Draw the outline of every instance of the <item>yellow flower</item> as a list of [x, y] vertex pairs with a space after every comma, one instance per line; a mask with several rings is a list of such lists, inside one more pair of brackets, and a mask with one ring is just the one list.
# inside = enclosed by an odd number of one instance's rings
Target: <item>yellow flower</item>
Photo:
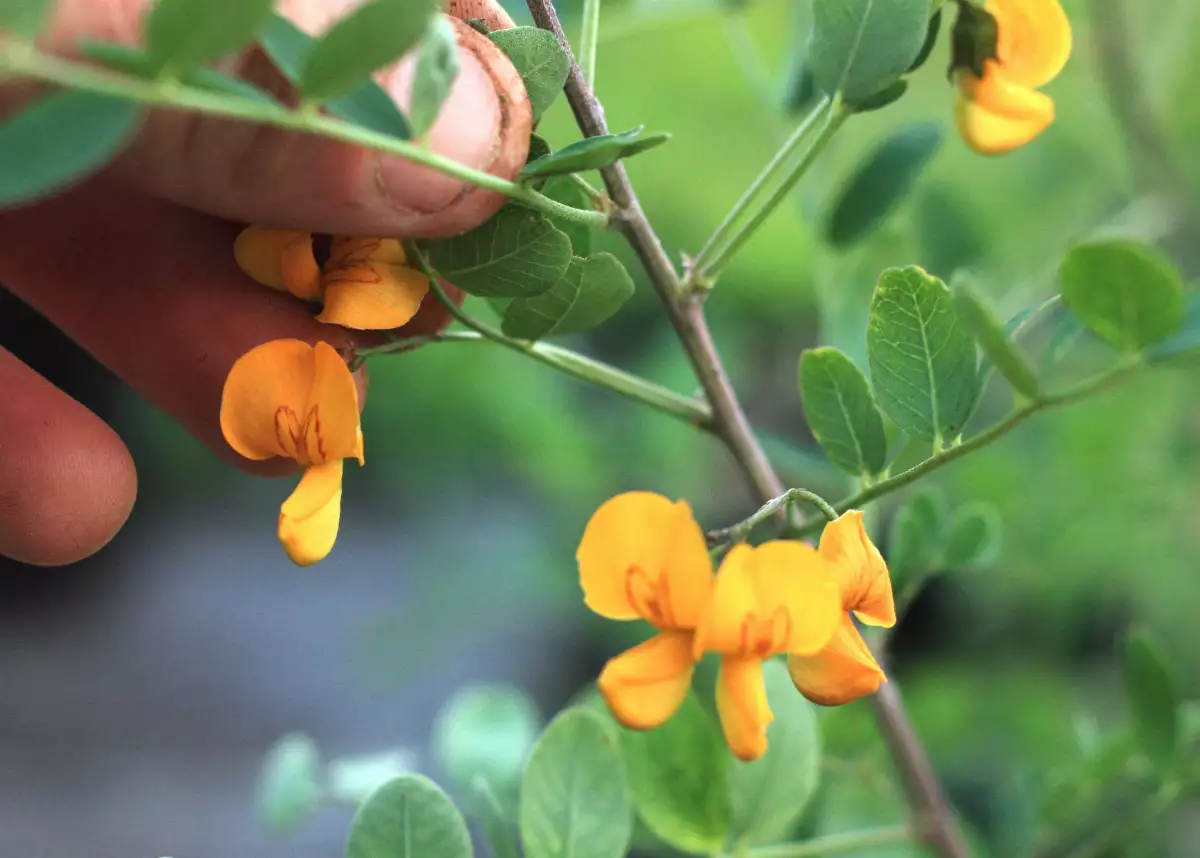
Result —
[[312, 233], [251, 226], [242, 231], [235, 241], [234, 254], [239, 267], [257, 282], [307, 301], [321, 301], [325, 305], [317, 321], [360, 330], [388, 330], [402, 326], [412, 319], [429, 289], [429, 280], [423, 273], [408, 266], [403, 244], [394, 238], [333, 237], [328, 261], [322, 266], [317, 263]]
[[762, 661], [780, 653], [813, 654], [822, 648], [833, 634], [840, 616], [839, 596], [832, 569], [812, 548], [801, 543], [773, 542], [754, 548], [740, 544], [729, 551], [715, 579], [705, 540], [687, 504], [649, 493], [622, 493], [602, 505], [589, 521], [577, 554], [586, 605], [598, 614], [615, 620], [645, 619], [660, 630], [654, 638], [610, 660], [599, 677], [598, 688], [615, 717], [628, 728], [645, 730], [660, 726], [679, 708], [690, 686], [695, 663], [706, 650], [723, 655], [717, 698], [718, 710], [726, 739], [735, 755], [748, 761], [766, 751], [766, 728], [772, 719], [762, 678]]
[[961, 135], [976, 152], [987, 155], [1001, 154], [1023, 146], [1038, 136], [1053, 122], [1055, 111], [1053, 99], [1037, 90], [1057, 77], [1066, 63], [1072, 49], [1072, 33], [1069, 21], [1058, 0], [986, 0], [986, 13], [972, 11], [969, 2], [960, 3], [960, 20], [986, 21], [989, 14], [994, 23], [994, 47], [987, 45], [973, 52], [976, 56], [956, 57], [955, 64], [963, 66], [958, 75], [960, 94], [955, 118]]
[[291, 496], [282, 504], [277, 534], [290, 560], [304, 567], [323, 559], [333, 547], [339, 525], [342, 488], [343, 459], [352, 457], [364, 463], [357, 390], [352, 375], [342, 357], [329, 345], [320, 341], [315, 347], [301, 341], [286, 339], [263, 343], [236, 360], [223, 387], [220, 422], [224, 436], [233, 449], [248, 459], [261, 460], [277, 456], [292, 459], [306, 468], [303, 477]]
[[695, 652], [714, 651], [722, 656], [716, 694], [717, 709], [726, 740], [734, 754], [742, 760], [755, 760], [767, 751], [767, 727], [773, 719], [763, 680], [763, 662], [776, 655], [809, 656], [824, 648], [836, 630], [840, 614], [839, 596], [832, 568], [814, 549], [802, 542], [774, 541], [753, 547], [744, 544], [733, 546], [722, 562], [710, 601], [695, 634]]
[[604, 503], [590, 519], [577, 552], [581, 584], [587, 606], [602, 617], [618, 620], [644, 619], [660, 630], [654, 638], [608, 661], [599, 678], [598, 688], [615, 717], [628, 728], [645, 730], [660, 726], [679, 708], [690, 686], [694, 666], [693, 633], [713, 588], [713, 573], [705, 539], [686, 501], [673, 502], [655, 493], [632, 492], [619, 495]]
[[834, 569], [841, 593], [842, 618], [835, 634], [821, 651], [808, 657], [793, 656], [788, 659], [788, 668], [794, 683], [806, 698], [821, 705], [841, 705], [876, 691], [886, 677], [856, 627], [851, 613], [866, 625], [892, 627], [896, 619], [891, 582], [884, 560], [865, 532], [862, 512], [849, 511], [825, 527], [817, 551]]

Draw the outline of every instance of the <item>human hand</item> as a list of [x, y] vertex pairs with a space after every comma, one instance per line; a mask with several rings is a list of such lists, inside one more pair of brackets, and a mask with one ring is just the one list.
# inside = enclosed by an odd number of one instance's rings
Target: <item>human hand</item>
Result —
[[[240, 225], [251, 223], [325, 233], [417, 237], [453, 234], [477, 226], [501, 206], [505, 199], [400, 159], [282, 131], [206, 117], [159, 112], [151, 114], [127, 151], [106, 172], [55, 198], [0, 214], [0, 281], [143, 395], [222, 456], [251, 472], [273, 475], [296, 466], [282, 460], [251, 462], [230, 451], [217, 424], [222, 385], [234, 360], [253, 346], [271, 339], [323, 340], [341, 350], [370, 342], [370, 335], [318, 323], [304, 303], [254, 284], [235, 265], [231, 248]], [[123, 443], [107, 425], [0, 347], [0, 554], [28, 563], [52, 566], [77, 561], [105, 545], [126, 521], [137, 493], [135, 467]], [[512, 117], [506, 107], [521, 79], [499, 50], [470, 27], [459, 25], [461, 71], [428, 141], [436, 152], [511, 180], [524, 164], [529, 118]], [[59, 0], [44, 47], [67, 54], [84, 38], [136, 44], [148, 0]], [[310, 34], [320, 32], [356, 4], [356, 0], [283, 0], [278, 10]], [[290, 89], [261, 53], [252, 50], [224, 67], [285, 99]], [[449, 0], [447, 13], [460, 19], [484, 18], [494, 30], [513, 26], [495, 0]], [[403, 107], [408, 103], [412, 64], [406, 60], [376, 77]], [[418, 335], [445, 325], [443, 309], [428, 299], [404, 332]], [[0, 86], [0, 118], [34, 95], [19, 85]]]

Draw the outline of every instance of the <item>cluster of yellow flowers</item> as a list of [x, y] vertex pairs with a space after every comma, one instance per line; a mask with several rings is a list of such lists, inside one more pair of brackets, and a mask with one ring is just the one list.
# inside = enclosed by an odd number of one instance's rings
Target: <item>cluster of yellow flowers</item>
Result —
[[[754, 550], [740, 545], [729, 553], [715, 582], [687, 507], [632, 494], [608, 502], [593, 520], [579, 555], [590, 606], [615, 619], [640, 616], [660, 626], [664, 634], [609, 666], [602, 686], [614, 710], [631, 726], [658, 723], [676, 706], [695, 654], [709, 649], [725, 654], [722, 713], [732, 744], [747, 757], [758, 754], [767, 707], [757, 678], [762, 657], [790, 652], [793, 677], [809, 697], [828, 703], [874, 688], [882, 677], [848, 617], [834, 624], [826, 607], [839, 598], [865, 622], [891, 623], [890, 590], [882, 591], [887, 573], [853, 513], [829, 527], [817, 553], [799, 543], [771, 543]], [[249, 459], [289, 458], [306, 469], [298, 487], [281, 507], [278, 532], [287, 555], [300, 566], [316, 563], [331, 551], [339, 525], [343, 458], [364, 460], [357, 389], [343, 356], [327, 344], [278, 339], [256, 347], [236, 362], [227, 378], [221, 406], [221, 427], [230, 447]], [[1059, 74], [1071, 50], [1070, 24], [1058, 0], [957, 0], [967, 39], [956, 38], [954, 65], [960, 94], [956, 120], [964, 140], [979, 153], [996, 154], [1025, 145], [1047, 128], [1054, 118], [1054, 101], [1037, 89]], [[312, 233], [251, 226], [238, 235], [233, 253], [242, 270], [259, 283], [321, 306], [317, 321], [357, 330], [392, 330], [412, 321], [430, 288], [428, 276], [409, 265], [402, 242], [391, 238], [332, 237], [326, 260], [320, 261]], [[665, 526], [650, 537], [643, 513]], [[778, 579], [771, 570], [787, 567], [800, 571]], [[829, 664], [844, 665], [832, 680]]]
[[[288, 557], [303, 567], [323, 559], [333, 547], [339, 526], [343, 459], [356, 458], [363, 465], [364, 455], [357, 387], [344, 358], [331, 345], [284, 339], [261, 344], [234, 362], [223, 391], [219, 424], [228, 443], [236, 452], [254, 461], [283, 456], [306, 468], [299, 485], [281, 507], [277, 533]], [[312, 233], [250, 226], [237, 237], [233, 254], [242, 270], [261, 284], [322, 305], [318, 321], [359, 330], [385, 330], [399, 327], [412, 320], [429, 288], [428, 276], [408, 265], [402, 243], [392, 238], [332, 237], [326, 263], [318, 262]]]
[[763, 681], [763, 662], [770, 657], [786, 654], [791, 678], [804, 696], [821, 705], [841, 705], [874, 691], [887, 679], [856, 628], [853, 616], [868, 625], [890, 627], [897, 621], [886, 563], [865, 532], [861, 512], [851, 510], [826, 526], [817, 549], [799, 541], [772, 541], [753, 547], [740, 543], [729, 550], [715, 575], [704, 535], [685, 501], [674, 502], [657, 494], [636, 492], [616, 496], [600, 507], [588, 523], [577, 554], [581, 583], [589, 609], [612, 620], [647, 620], [660, 631], [655, 637], [607, 662], [597, 685], [614, 716], [628, 728], [645, 730], [660, 726], [679, 708], [690, 686], [695, 663], [708, 651], [721, 655], [716, 699], [720, 721], [729, 747], [742, 760], [758, 759], [767, 749], [766, 729], [772, 719]]

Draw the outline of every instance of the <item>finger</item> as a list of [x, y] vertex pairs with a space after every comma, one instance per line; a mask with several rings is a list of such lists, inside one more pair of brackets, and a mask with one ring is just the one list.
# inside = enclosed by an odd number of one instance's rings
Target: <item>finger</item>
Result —
[[[335, 233], [421, 237], [454, 234], [477, 226], [504, 205], [505, 197], [404, 159], [293, 132], [175, 111], [155, 111], [115, 168], [124, 179], [158, 196], [234, 221]], [[467, 166], [510, 180], [515, 178], [526, 160], [533, 116], [521, 77], [504, 54], [486, 37], [455, 18], [461, 70], [426, 142], [432, 151]], [[105, 38], [132, 43], [139, 41], [139, 21], [149, 0], [66, 0], [60, 4], [48, 37], [51, 49], [69, 50], [82, 38]], [[290, 0], [279, 7], [302, 29], [316, 35], [357, 4], [357, 0]], [[230, 64], [230, 70], [287, 100], [294, 98], [289, 86], [260, 51], [254, 49]], [[403, 109], [409, 105], [416, 57], [412, 55], [375, 76]], [[477, 2], [469, 7], [481, 6], [491, 23], [512, 23], [492, 6]]]
[[0, 350], [0, 463], [0, 554], [28, 564], [47, 566], [65, 565], [87, 557], [108, 543], [126, 521], [134, 503], [137, 485], [133, 463], [123, 443], [103, 421], [31, 370], [8, 351]]
[[[354, 344], [347, 330], [316, 322], [311, 308], [289, 296], [258, 286], [236, 268], [231, 247], [238, 227], [133, 192], [102, 177], [56, 199], [18, 211], [0, 213], [0, 281], [138, 391], [220, 455], [255, 473], [278, 474], [294, 469], [281, 459], [257, 464], [241, 458], [224, 442], [218, 423], [221, 391], [234, 360], [255, 346], [276, 338], [294, 338], [313, 343], [322, 340], [343, 351]], [[360, 408], [365, 397], [365, 372], [359, 371]]]

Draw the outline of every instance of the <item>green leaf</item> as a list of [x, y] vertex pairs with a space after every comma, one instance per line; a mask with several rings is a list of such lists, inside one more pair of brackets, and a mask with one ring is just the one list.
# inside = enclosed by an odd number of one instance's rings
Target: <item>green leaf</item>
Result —
[[474, 230], [456, 237], [421, 242], [435, 270], [457, 287], [470, 294], [486, 297], [532, 297], [543, 293], [557, 285], [565, 275], [572, 261], [571, 241], [542, 214], [511, 204], [505, 207], [493, 218]]
[[413, 80], [410, 119], [414, 132], [419, 136], [424, 134], [436, 120], [459, 72], [459, 56], [456, 32], [448, 17], [436, 14], [431, 20], [430, 26], [422, 38]]
[[873, 387], [882, 410], [905, 432], [920, 439], [935, 441], [935, 448], [958, 438], [975, 402], [979, 380], [975, 344], [955, 314], [951, 296], [945, 284], [915, 266], [887, 269], [880, 276], [871, 304], [867, 336], [867, 347]]
[[321, 766], [319, 750], [311, 738], [301, 733], [290, 733], [280, 738], [267, 753], [261, 770], [257, 791], [258, 814], [265, 825], [278, 833], [292, 829], [313, 813], [320, 802], [323, 792], [320, 784]]
[[821, 744], [815, 708], [797, 692], [783, 663], [779, 659], [764, 663], [764, 676], [769, 704], [775, 717], [768, 729], [768, 751], [761, 759], [748, 763], [731, 760], [729, 778], [733, 809], [731, 841], [738, 844], [776, 843], [797, 823], [820, 784]]
[[896, 80], [888, 87], [876, 94], [860, 101], [847, 102], [847, 106], [856, 113], [863, 113], [872, 112], [887, 107], [900, 99], [907, 91], [909, 87], [908, 81], [902, 78]]
[[949, 567], [956, 569], [982, 568], [994, 562], [1000, 554], [1002, 523], [997, 510], [989, 504], [972, 504], [961, 507], [957, 510], [948, 528], [943, 549], [944, 562]]
[[416, 45], [429, 26], [431, 17], [439, 11], [438, 4], [429, 0], [369, 0], [336, 22], [312, 47], [306, 58], [300, 73], [299, 88], [306, 98], [324, 102], [350, 93], [368, 79], [371, 73], [401, 57]]
[[939, 7], [930, 19], [926, 34], [926, 38], [917, 56], [907, 70], [907, 73], [911, 73], [921, 68], [928, 60], [936, 46], [940, 31], [944, 8]]
[[0, 0], [0, 31], [10, 33], [25, 40], [32, 41], [42, 32], [48, 21], [51, 4], [50, 0]]
[[473, 858], [471, 839], [464, 819], [447, 795], [432, 781], [422, 775], [408, 774], [389, 781], [374, 792], [359, 809], [354, 818], [345, 853], [346, 858]]
[[1122, 240], [1110, 240], [1075, 247], [1066, 255], [1059, 272], [1064, 302], [1088, 329], [1118, 348], [1130, 351], [1136, 351], [1165, 339], [1177, 331], [1182, 323], [1184, 310], [1183, 285], [1179, 274], [1169, 259], [1152, 247]]
[[[1040, 385], [1036, 374], [1029, 362], [1005, 333], [1004, 325], [992, 307], [979, 293], [965, 275], [958, 275], [953, 282], [952, 289], [955, 310], [961, 322], [973, 333], [985, 356], [1001, 373], [1018, 392], [1030, 400], [1036, 399], [1040, 394]], [[986, 377], [990, 370], [990, 366], [981, 370], [981, 376]]]
[[640, 817], [654, 834], [664, 842], [685, 852], [714, 854], [720, 851], [728, 834], [731, 812], [728, 778], [730, 756], [719, 729], [693, 692], [689, 693], [680, 709], [662, 726], [650, 731], [621, 731], [621, 746], [634, 803]]
[[574, 258], [563, 278], [548, 291], [531, 298], [518, 298], [508, 305], [501, 330], [510, 338], [535, 340], [550, 336], [562, 336], [587, 330], [601, 324], [615, 314], [634, 293], [634, 284], [624, 267], [616, 257], [605, 252], [584, 259]]
[[[129, 74], [149, 78], [155, 76], [154, 61], [146, 52], [123, 45], [101, 42], [84, 42], [79, 46], [83, 55], [110, 68]], [[192, 87], [276, 105], [280, 104], [272, 95], [247, 82], [226, 75], [213, 69], [199, 67], [183, 72], [180, 76], [181, 82]]]
[[[556, 176], [548, 179], [540, 190], [542, 194], [556, 201], [575, 208], [586, 210], [595, 209], [587, 193], [569, 176]], [[585, 257], [591, 254], [594, 232], [592, 227], [578, 222], [550, 216], [551, 222], [570, 238], [574, 257]]]
[[599, 716], [583, 708], [571, 708], [560, 713], [550, 724], [533, 750], [522, 782], [519, 815], [519, 828], [526, 858], [623, 858], [632, 837], [633, 813], [616, 732]]
[[672, 135], [661, 133], [639, 138], [642, 130], [641, 126], [627, 132], [587, 138], [571, 144], [527, 164], [519, 176], [525, 180], [545, 176], [562, 175], [599, 169], [657, 146], [669, 140]]
[[809, 42], [808, 55], [817, 85], [829, 95], [840, 92], [847, 101], [861, 101], [887, 88], [913, 65], [926, 42], [929, 26], [930, 0], [813, 0], [813, 27]]
[[[368, 129], [404, 140], [411, 139], [411, 130], [408, 121], [387, 92], [372, 80], [366, 79], [346, 95], [328, 102], [323, 106], [328, 112]], [[314, 44], [314, 40], [281, 15], [272, 15], [260, 35], [260, 44], [279, 70], [293, 84], [299, 84], [301, 71]]]
[[824, 228], [825, 239], [835, 247], [847, 247], [865, 238], [877, 229], [905, 198], [941, 145], [943, 134], [941, 126], [931, 121], [908, 124], [894, 132], [864, 159], [836, 198]]
[[1182, 325], [1176, 333], [1148, 349], [1146, 353], [1148, 358], [1153, 361], [1160, 361], [1195, 355], [1200, 351], [1200, 290], [1194, 289], [1186, 300]]
[[0, 125], [0, 208], [29, 202], [59, 191], [98, 170], [114, 158], [136, 131], [141, 111], [136, 102], [105, 95], [67, 90], [46, 96]]
[[517, 27], [489, 33], [488, 37], [506, 54], [522, 78], [530, 100], [534, 122], [538, 120], [557, 98], [562, 91], [570, 70], [570, 61], [554, 34], [549, 31], [534, 27]]
[[887, 443], [882, 418], [865, 376], [845, 354], [832, 346], [803, 351], [800, 363], [799, 382], [805, 417], [813, 434], [832, 462], [847, 473], [858, 476], [871, 476], [880, 472], [886, 467]]
[[229, 55], [250, 44], [271, 15], [273, 0], [157, 0], [145, 19], [145, 37], [148, 55], [152, 58], [154, 74], [178, 74]]
[[1165, 768], [1173, 759], [1177, 751], [1180, 733], [1178, 715], [1180, 698], [1176, 681], [1167, 659], [1158, 642], [1147, 632], [1133, 632], [1125, 638], [1123, 652], [1124, 679], [1135, 731], [1144, 750], [1160, 766]]
[[466, 793], [475, 779], [481, 777], [500, 798], [512, 803], [527, 758], [541, 728], [541, 716], [532, 701], [518, 689], [508, 686], [482, 685], [468, 687], [457, 692], [437, 715], [432, 743], [435, 759], [454, 789]]

